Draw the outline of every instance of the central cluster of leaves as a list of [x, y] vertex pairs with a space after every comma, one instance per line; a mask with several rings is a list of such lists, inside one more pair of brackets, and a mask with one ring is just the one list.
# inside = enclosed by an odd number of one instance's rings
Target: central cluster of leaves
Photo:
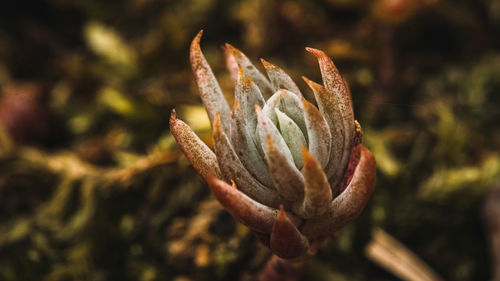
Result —
[[[304, 98], [294, 81], [280, 68], [264, 60], [261, 60], [266, 71], [267, 77], [258, 70], [243, 53], [226, 43], [226, 57], [236, 65], [233, 69], [239, 70], [235, 76], [235, 101], [230, 117], [221, 117], [226, 109], [219, 106], [214, 120], [214, 134], [215, 148], [223, 175], [229, 180], [234, 180], [239, 188], [247, 195], [268, 206], [276, 208], [281, 204], [288, 210], [302, 218], [310, 218], [324, 214], [334, 194], [338, 194], [339, 185], [348, 162], [356, 129], [349, 95], [344, 81], [338, 75], [336, 83], [341, 83], [343, 87], [337, 87], [337, 97], [333, 96], [322, 86], [304, 78], [315, 94], [319, 109]], [[245, 177], [234, 168], [240, 166], [239, 162], [251, 177]], [[232, 152], [221, 152], [233, 149], [239, 161], [229, 161]], [[230, 138], [226, 146], [218, 145], [225, 142], [224, 137]], [[316, 49], [308, 49], [314, 54], [322, 55]], [[207, 88], [200, 86], [200, 92]]]

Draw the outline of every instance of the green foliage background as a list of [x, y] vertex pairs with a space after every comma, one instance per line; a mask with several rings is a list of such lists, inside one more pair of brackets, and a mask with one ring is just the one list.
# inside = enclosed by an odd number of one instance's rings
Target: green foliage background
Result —
[[307, 266], [302, 280], [397, 280], [364, 257], [364, 248], [375, 227], [381, 227], [411, 249], [447, 280], [485, 280], [490, 277], [489, 250], [481, 217], [481, 206], [490, 189], [499, 185], [500, 163], [500, 0], [401, 0], [403, 9], [384, 8], [381, 0], [266, 0], [172, 0], [80, 1], [59, 0], [7, 1], [0, 10], [0, 208], [0, 280], [145, 280], [236, 280], [257, 270], [269, 254], [244, 227], [235, 223], [211, 197], [206, 186], [179, 151], [168, 129], [168, 118], [173, 107], [210, 144], [210, 128], [199, 99], [188, 61], [189, 42], [200, 29], [205, 29], [202, 47], [228, 98], [232, 100], [232, 87], [219, 47], [228, 41], [257, 62], [260, 56], [286, 69], [308, 96], [309, 92], [300, 80], [301, 74], [320, 82], [316, 61], [303, 50], [307, 46], [324, 49], [334, 60], [351, 87], [356, 117], [364, 128], [364, 144], [374, 152], [379, 169], [375, 194], [361, 217], [325, 245]]

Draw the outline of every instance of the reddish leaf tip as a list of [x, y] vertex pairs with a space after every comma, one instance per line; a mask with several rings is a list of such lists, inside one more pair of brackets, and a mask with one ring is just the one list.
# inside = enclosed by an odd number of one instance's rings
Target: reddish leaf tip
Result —
[[322, 87], [321, 85], [316, 82], [313, 81], [304, 76], [302, 76], [302, 78], [311, 89], [316, 90]]
[[304, 166], [312, 164], [311, 163], [311, 161], [315, 161], [313, 156], [310, 152], [305, 146], [301, 145], [300, 149], [301, 149], [302, 154], [304, 162]]
[[197, 34], [192, 41], [191, 45], [191, 49], [198, 47], [199, 47], [199, 43], [200, 43], [203, 32], [203, 30], [200, 30]]
[[313, 82], [305, 76], [301, 76], [302, 79], [308, 84], [311, 82]]
[[283, 205], [281, 203], [280, 206], [279, 212], [277, 216], [277, 220], [284, 221], [282, 220], [287, 220], [287, 217], [286, 212]]
[[244, 79], [245, 75], [244, 71], [241, 65], [239, 63], [238, 66], [238, 71], [239, 77], [240, 79]]
[[272, 64], [266, 60], [262, 58], [260, 58], [260, 60], [264, 67], [267, 68], [271, 66], [272, 66]]
[[266, 137], [268, 147], [270, 151], [275, 149], [274, 145], [274, 141], [273, 143], [271, 136], [268, 134]]
[[301, 101], [304, 107], [308, 105], [308, 101], [303, 97], [301, 97]]
[[242, 56], [242, 52], [240, 50], [228, 43], [226, 43], [225, 46], [230, 50], [233, 55], [233, 56], [237, 57], [241, 57]]
[[324, 56], [326, 56], [326, 54], [322, 51], [321, 50], [309, 47], [305, 47], [306, 51], [312, 54], [318, 58], [320, 58]]
[[280, 209], [272, 228], [270, 236], [270, 247], [273, 252], [279, 257], [288, 259], [292, 258], [296, 258], [302, 256], [306, 253], [309, 248], [309, 244], [308, 241], [300, 232], [287, 216], [285, 211], [283, 205], [280, 205]]
[[252, 77], [246, 77], [244, 86], [248, 88], [250, 87], [253, 82], [254, 81], [250, 78]]

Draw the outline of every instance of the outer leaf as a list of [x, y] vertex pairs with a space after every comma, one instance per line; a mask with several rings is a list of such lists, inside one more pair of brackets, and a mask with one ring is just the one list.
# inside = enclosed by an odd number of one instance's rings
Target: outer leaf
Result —
[[327, 122], [317, 108], [306, 100], [302, 99], [303, 106], [304, 110], [304, 117], [307, 129], [307, 134], [309, 138], [309, 150], [314, 157], [320, 163], [323, 168], [327, 165], [330, 157], [331, 142], [332, 142], [329, 128]]
[[273, 225], [270, 237], [270, 247], [273, 252], [278, 256], [285, 259], [296, 258], [304, 255], [308, 251], [309, 247], [309, 243], [306, 237], [302, 235], [295, 225], [293, 224], [287, 216], [283, 206], [280, 206], [280, 211]]
[[[323, 82], [329, 94], [334, 96], [332, 98], [336, 99], [337, 110], [340, 114], [341, 119], [338, 119], [337, 122], [340, 120], [343, 125], [343, 143], [342, 148], [343, 150], [341, 160], [338, 164], [340, 168], [337, 172], [342, 171], [338, 174], [333, 175], [336, 178], [341, 178], [341, 175], [346, 167], [349, 159], [349, 153], [350, 153], [355, 132], [354, 127], [354, 116], [352, 106], [351, 94], [345, 81], [341, 77], [339, 72], [331, 59], [321, 50], [310, 48], [305, 49], [317, 57], [322, 75]], [[323, 114], [327, 115], [332, 113], [322, 111]]]
[[362, 141], [362, 130], [360, 125], [356, 120], [355, 122], [356, 128], [356, 132], [355, 137], [353, 141], [353, 148], [350, 157], [348, 165], [344, 173], [343, 178], [339, 186], [338, 193], [342, 193], [351, 181], [360, 158], [361, 151], [361, 147], [360, 145]]
[[209, 176], [207, 180], [212, 192], [227, 212], [228, 211], [237, 220], [251, 229], [260, 232], [270, 232], [274, 224], [276, 218], [277, 210], [261, 204], [261, 203], [255, 201], [238, 190], [235, 185], [231, 186], [225, 182], [213, 176]]
[[266, 70], [268, 76], [270, 80], [275, 92], [281, 89], [285, 89], [288, 90], [296, 95], [301, 98], [302, 96], [300, 90], [288, 74], [276, 65], [270, 63], [263, 59], [261, 61]]
[[345, 190], [331, 202], [328, 213], [318, 218], [313, 218], [305, 222], [301, 229], [303, 234], [311, 240], [322, 235], [331, 234], [341, 229], [360, 214], [364, 208], [370, 197], [375, 183], [375, 160], [371, 152], [360, 144], [360, 158], [351, 181]]
[[[338, 100], [339, 104], [339, 108], [344, 118], [352, 123], [354, 122], [351, 95], [349, 91], [348, 87], [345, 81], [341, 76], [338, 70], [331, 59], [322, 51], [317, 49], [311, 48], [306, 48], [307, 51], [311, 53], [317, 57], [321, 72], [323, 81], [325, 88], [335, 96]], [[353, 124], [349, 124], [349, 126], [353, 127]]]
[[183, 152], [196, 170], [206, 179], [209, 174], [212, 174], [219, 178], [223, 178], [217, 162], [216, 156], [205, 143], [198, 138], [198, 137], [186, 123], [176, 118], [176, 113], [173, 109], [170, 119], [170, 129], [172, 134]]
[[322, 86], [304, 77], [302, 77], [313, 91], [320, 111], [328, 124], [331, 137], [331, 146], [329, 160], [325, 168], [325, 172], [332, 183], [332, 188], [336, 188], [341, 179], [344, 168], [342, 166], [341, 161], [344, 149], [344, 128], [342, 124], [343, 123], [338, 121], [342, 118], [339, 110], [338, 109], [338, 101], [334, 96], [329, 94], [327, 90]]
[[230, 75], [231, 81], [235, 84], [237, 83], [239, 75], [239, 66], [234, 56], [232, 50], [224, 46], [222, 48], [224, 52], [225, 61], [226, 63], [226, 67]]
[[225, 47], [231, 51], [235, 59], [240, 66], [244, 71], [246, 76], [249, 76], [258, 86], [266, 98], [270, 97], [274, 92], [272, 87], [269, 81], [252, 63], [245, 54], [236, 48], [231, 45], [226, 43]]
[[217, 114], [214, 120], [213, 136], [214, 140], [215, 152], [222, 173], [226, 180], [234, 180], [241, 190], [243, 192], [255, 200], [269, 206], [277, 208], [279, 205], [279, 199], [276, 191], [263, 185], [251, 175], [241, 162], [233, 149], [227, 137], [221, 129], [220, 124], [220, 116]]
[[199, 90], [200, 96], [205, 106], [212, 125], [214, 121], [214, 117], [216, 113], [220, 113], [223, 121], [222, 127], [225, 132], [229, 133], [229, 122], [231, 114], [227, 102], [213, 73], [202, 52], [199, 44], [203, 31], [200, 31], [191, 43], [190, 52], [190, 57], [193, 73], [194, 73]]

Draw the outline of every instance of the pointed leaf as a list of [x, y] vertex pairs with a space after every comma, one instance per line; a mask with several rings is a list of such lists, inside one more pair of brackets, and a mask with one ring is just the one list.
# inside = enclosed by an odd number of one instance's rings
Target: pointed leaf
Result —
[[322, 51], [317, 49], [311, 48], [306, 48], [306, 50], [314, 55], [318, 60], [321, 72], [324, 85], [326, 89], [338, 99], [340, 109], [344, 118], [354, 121], [351, 96], [349, 90], [345, 81], [341, 76], [338, 70], [331, 59]]
[[375, 183], [375, 160], [371, 152], [360, 144], [360, 157], [359, 162], [356, 168], [351, 181], [345, 190], [331, 202], [328, 212], [321, 217], [308, 220], [301, 228], [303, 234], [311, 240], [322, 235], [330, 235], [341, 229], [360, 214], [364, 208], [370, 197]]
[[222, 47], [222, 48], [224, 52], [225, 61], [226, 63], [226, 67], [230, 75], [231, 81], [235, 84], [237, 83], [239, 74], [239, 66], [231, 50], [225, 46]]
[[341, 161], [344, 150], [344, 128], [342, 122], [338, 122], [342, 118], [337, 106], [338, 101], [334, 96], [329, 94], [327, 90], [322, 86], [304, 77], [302, 77], [313, 91], [320, 111], [328, 124], [329, 129], [331, 136], [331, 144], [329, 161], [324, 169], [332, 184], [332, 188], [336, 188], [342, 177], [343, 171], [344, 169], [341, 164]]
[[301, 98], [302, 96], [300, 90], [291, 78], [287, 73], [277, 66], [270, 63], [263, 59], [261, 61], [265, 69], [273, 87], [275, 92], [281, 89], [285, 89], [293, 93]]
[[320, 112], [315, 106], [304, 99], [302, 99], [303, 106], [304, 110], [304, 117], [307, 129], [307, 133], [309, 141], [308, 144], [308, 148], [311, 153], [314, 157], [320, 163], [322, 168], [326, 167], [330, 157], [331, 141], [332, 143], [329, 127], [326, 121]]
[[[339, 72], [333, 62], [323, 51], [312, 48], [306, 48], [307, 51], [315, 55], [318, 60], [324, 85], [331, 97], [327, 98], [323, 97], [322, 103], [326, 103], [330, 99], [336, 99], [336, 111], [340, 112], [340, 119], [336, 120], [341, 122], [343, 127], [343, 143], [342, 147], [343, 151], [340, 163], [336, 164], [341, 168], [336, 171], [342, 170], [340, 174], [342, 174], [347, 165], [347, 163], [352, 146], [352, 142], [355, 133], [354, 124], [354, 112], [353, 114], [351, 95], [349, 89], [344, 79], [341, 77]], [[320, 111], [325, 115], [331, 114], [335, 112], [326, 112]], [[335, 177], [342, 177], [336, 174]]]
[[282, 258], [288, 259], [300, 257], [306, 254], [309, 248], [309, 243], [306, 237], [302, 235], [295, 225], [293, 224], [287, 216], [283, 206], [280, 206], [280, 211], [277, 216], [271, 231], [270, 240], [270, 247], [273, 253]]
[[244, 71], [246, 76], [249, 76], [258, 86], [266, 98], [270, 97], [274, 92], [272, 87], [269, 81], [252, 63], [245, 54], [236, 48], [231, 45], [226, 43], [226, 47], [232, 52], [235, 59], [240, 66]]
[[257, 118], [255, 112], [255, 104], [263, 106], [265, 102], [260, 90], [251, 78], [245, 76], [243, 71], [240, 66], [239, 76], [237, 84], [235, 90], [235, 101], [237, 101], [240, 106], [241, 112], [236, 116], [240, 121], [240, 123], [245, 125], [246, 129], [252, 138], [252, 141], [257, 149], [262, 159], [264, 155], [262, 148], [260, 144], [260, 139], [257, 134], [255, 134], [257, 123]]
[[250, 118], [251, 123], [255, 128], [256, 124], [256, 120], [255, 107], [256, 104], [262, 107], [264, 105], [265, 101], [259, 88], [250, 77], [245, 76], [243, 71], [240, 71], [238, 79], [235, 90], [235, 100], [238, 101], [245, 118]]
[[332, 191], [328, 182], [328, 180], [320, 164], [304, 146], [302, 152], [304, 160], [304, 166], [302, 170], [305, 181], [304, 199], [301, 205], [295, 207], [296, 213], [300, 214], [305, 218], [310, 218], [323, 215], [328, 209], [332, 200]]
[[176, 113], [173, 109], [170, 119], [170, 128], [171, 132], [179, 146], [193, 166], [206, 180], [208, 174], [214, 174], [217, 178], [222, 178], [222, 175], [218, 165], [216, 157], [214, 153], [192, 130], [186, 123], [176, 118]]
[[191, 43], [190, 52], [190, 57], [193, 73], [194, 73], [199, 90], [200, 96], [206, 109], [212, 125], [214, 121], [214, 115], [219, 112], [223, 121], [222, 127], [225, 132], [229, 132], [229, 122], [231, 114], [228, 104], [212, 71], [202, 52], [199, 44], [202, 35], [202, 31], [200, 31]]

